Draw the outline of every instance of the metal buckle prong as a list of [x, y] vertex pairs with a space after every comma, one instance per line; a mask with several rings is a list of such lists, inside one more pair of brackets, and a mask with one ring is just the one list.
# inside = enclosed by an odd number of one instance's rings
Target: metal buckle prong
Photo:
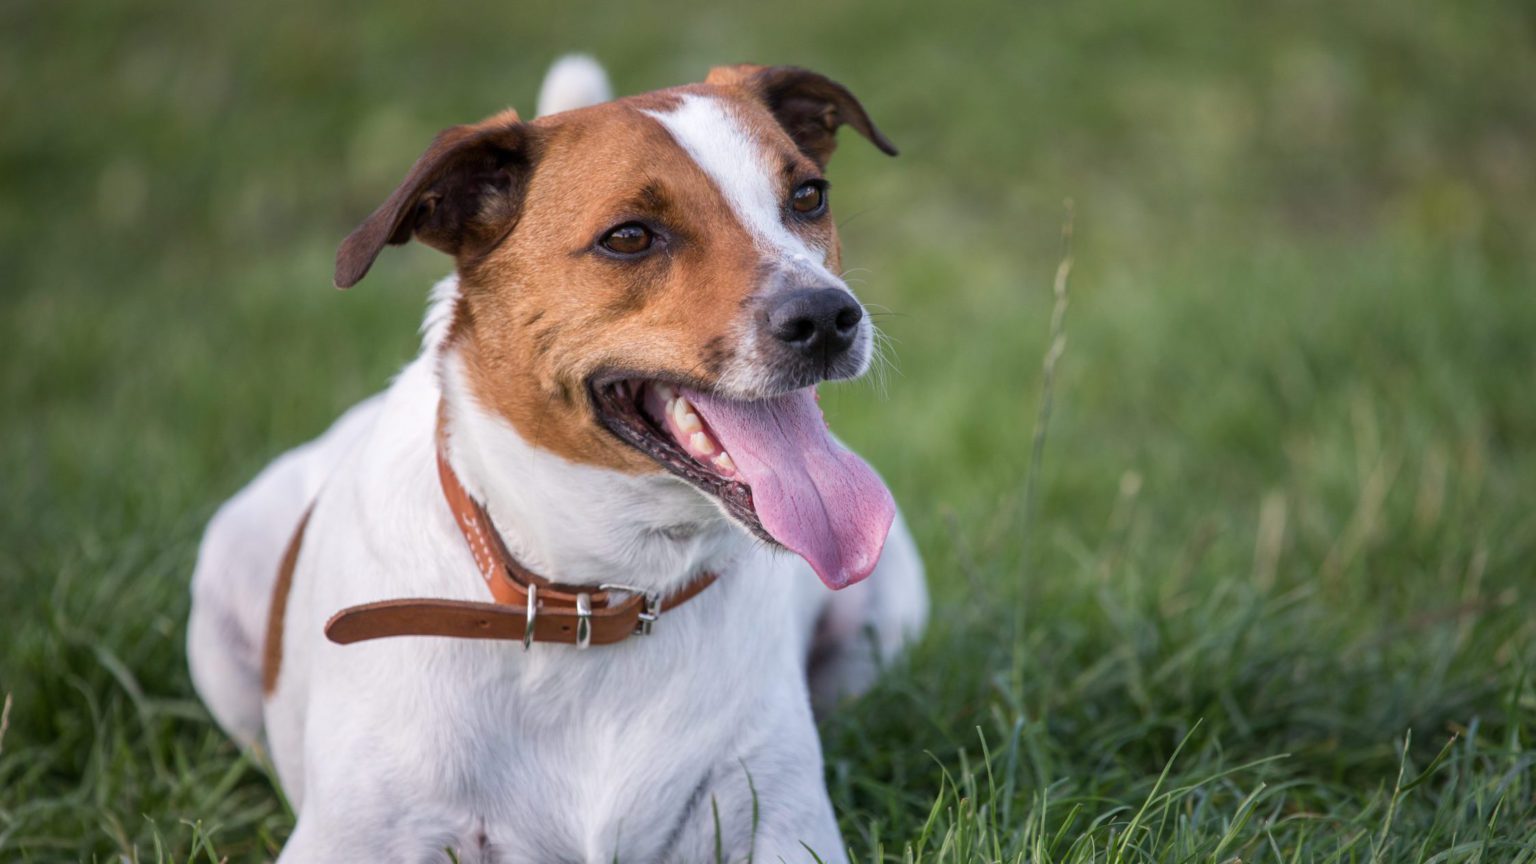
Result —
[[585, 649], [589, 647], [591, 642], [591, 607], [590, 596], [587, 592], [577, 593], [576, 600], [577, 623], [576, 638], [576, 645], [578, 649]]
[[522, 638], [523, 647], [525, 652], [529, 650], [534, 641], [535, 628], [537, 617], [538, 600], [537, 595], [537, 584], [528, 584], [525, 626], [525, 631]]
[[633, 586], [616, 583], [605, 583], [598, 586], [602, 591], [619, 590], [638, 595], [644, 599], [644, 607], [638, 617], [635, 632], [640, 635], [651, 635], [654, 623], [658, 620], [661, 612], [659, 594]]

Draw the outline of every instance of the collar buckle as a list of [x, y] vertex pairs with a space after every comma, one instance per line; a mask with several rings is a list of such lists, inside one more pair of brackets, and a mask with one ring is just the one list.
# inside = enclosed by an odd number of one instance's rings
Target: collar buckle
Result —
[[660, 597], [658, 593], [633, 586], [617, 583], [604, 583], [598, 586], [601, 591], [620, 590], [642, 597], [645, 605], [638, 616], [635, 633], [639, 635], [652, 635], [654, 623], [659, 619], [661, 612]]

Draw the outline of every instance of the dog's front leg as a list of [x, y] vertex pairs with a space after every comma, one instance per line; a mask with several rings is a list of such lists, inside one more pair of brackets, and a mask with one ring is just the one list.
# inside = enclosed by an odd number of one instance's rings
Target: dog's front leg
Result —
[[[420, 831], [408, 816], [389, 817], [386, 808], [341, 796], [331, 801], [335, 806], [328, 809], [305, 807], [300, 812], [295, 829], [277, 859], [277, 864], [341, 864], [369, 862], [441, 862], [445, 864], [453, 860], [448, 850], [459, 850], [461, 838], [437, 831]], [[479, 861], [478, 857], [459, 855], [459, 861]], [[318, 803], [322, 796], [308, 795], [310, 801]]]
[[752, 855], [743, 861], [795, 864], [816, 864], [846, 864], [849, 860], [842, 840], [829, 809], [825, 818], [817, 820], [818, 824], [809, 827], [809, 831], [781, 832], [769, 829], [757, 838]]
[[749, 754], [732, 763], [720, 766], [695, 794], [676, 843], [663, 857], [673, 861], [712, 861], [802, 864], [848, 862], [846, 851], [824, 783], [821, 760], [813, 726], [806, 724], [803, 729], [788, 729], [778, 733], [790, 748]]
[[[307, 818], [301, 813], [297, 821], [294, 831], [285, 844], [277, 860], [277, 864], [303, 864], [328, 860], [328, 856], [335, 856], [334, 848], [325, 842], [326, 835], [318, 818]], [[329, 857], [329, 860], [347, 860], [345, 857]]]
[[[398, 842], [399, 838], [390, 826], [371, 821], [369, 813], [361, 812], [344, 816], [339, 811], [329, 813], [306, 807], [299, 815], [296, 826], [277, 860], [277, 864], [338, 864], [347, 862], [426, 861], [435, 859], [412, 855]], [[440, 860], [449, 860], [444, 856]]]
[[[703, 814], [707, 827], [699, 835], [697, 845], [688, 844], [673, 850], [667, 860], [688, 861], [761, 862], [768, 864], [816, 864], [846, 864], [848, 857], [829, 805], [818, 812], [776, 824], [777, 820], [766, 818], [748, 836], [741, 836], [733, 830], [732, 819], [719, 812], [720, 827], [718, 831], [707, 823], [715, 818], [715, 808], [706, 807]], [[807, 790], [809, 800], [825, 799], [821, 790]]]

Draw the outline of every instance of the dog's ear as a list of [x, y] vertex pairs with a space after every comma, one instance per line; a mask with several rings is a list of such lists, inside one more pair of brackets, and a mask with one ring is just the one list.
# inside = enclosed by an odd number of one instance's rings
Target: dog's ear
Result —
[[413, 237], [460, 260], [481, 254], [499, 242], [515, 226], [537, 145], [535, 129], [519, 121], [515, 112], [509, 110], [476, 124], [453, 127], [440, 132], [388, 199], [345, 239], [337, 253], [334, 281], [337, 288], [350, 288], [363, 278], [385, 245], [402, 245]]
[[843, 124], [851, 126], [883, 152], [892, 156], [897, 155], [897, 149], [875, 126], [856, 97], [842, 85], [820, 74], [792, 66], [760, 66], [745, 64], [711, 69], [705, 84], [744, 87], [764, 103], [801, 150], [824, 168], [836, 147], [835, 132]]

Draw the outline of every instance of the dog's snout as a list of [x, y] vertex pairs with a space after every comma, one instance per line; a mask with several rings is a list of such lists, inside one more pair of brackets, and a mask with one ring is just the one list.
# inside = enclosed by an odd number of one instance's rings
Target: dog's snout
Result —
[[856, 337], [858, 325], [863, 317], [862, 308], [848, 292], [835, 288], [812, 288], [790, 291], [775, 302], [768, 312], [768, 324], [773, 335], [784, 344], [807, 357], [829, 361], [850, 348]]

